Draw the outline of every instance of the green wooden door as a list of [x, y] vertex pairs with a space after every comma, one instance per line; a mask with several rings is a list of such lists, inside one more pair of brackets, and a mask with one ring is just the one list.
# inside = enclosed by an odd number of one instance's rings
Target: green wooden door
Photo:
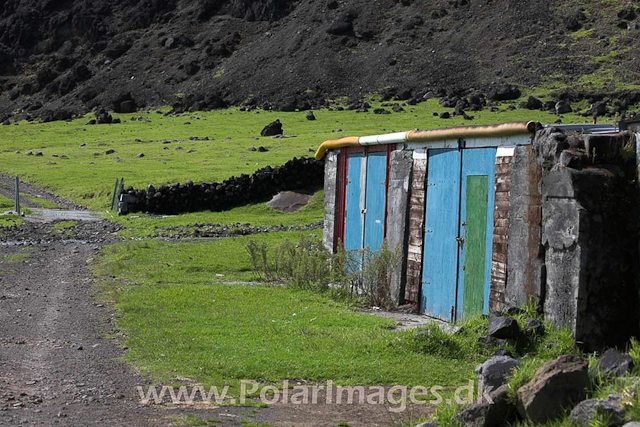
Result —
[[485, 285], [486, 233], [488, 197], [488, 176], [468, 176], [466, 186], [466, 200], [465, 253], [465, 259], [463, 309], [464, 319], [475, 315], [482, 314], [484, 302], [483, 298]]

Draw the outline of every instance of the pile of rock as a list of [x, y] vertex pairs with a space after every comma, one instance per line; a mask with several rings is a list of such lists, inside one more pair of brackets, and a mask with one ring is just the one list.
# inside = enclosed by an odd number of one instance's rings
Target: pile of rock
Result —
[[272, 168], [268, 166], [257, 171], [251, 176], [244, 174], [238, 177], [232, 177], [220, 183], [207, 183], [195, 184], [189, 180], [183, 184], [176, 183], [170, 186], [161, 186], [156, 189], [151, 185], [145, 190], [128, 188], [121, 194], [118, 206], [118, 214], [124, 214], [135, 212], [146, 212], [160, 214], [174, 214], [207, 210], [214, 211], [221, 211], [247, 204], [266, 200], [281, 191], [294, 190], [315, 190], [322, 187], [324, 178], [324, 162], [308, 158], [294, 158], [283, 165]]
[[[463, 426], [486, 427], [497, 426], [520, 419], [532, 424], [540, 424], [555, 420], [570, 410], [569, 422], [578, 426], [588, 426], [597, 419], [608, 419], [611, 426], [621, 426], [625, 424], [627, 408], [624, 404], [624, 395], [612, 394], [604, 399], [586, 399], [589, 388], [595, 378], [609, 380], [629, 374], [633, 368], [633, 360], [629, 355], [610, 349], [604, 353], [590, 369], [588, 361], [573, 355], [563, 355], [542, 365], [528, 382], [515, 391], [516, 399], [510, 398], [508, 379], [521, 364], [506, 350], [499, 350], [497, 354], [475, 368], [481, 398], [458, 410], [454, 417], [454, 422]], [[545, 333], [543, 324], [534, 318], [529, 320], [525, 331], [521, 330], [514, 318], [498, 313], [490, 317], [488, 335], [480, 340], [497, 345], [506, 344], [509, 340], [524, 339]], [[633, 399], [637, 399], [639, 383], [630, 389]]]

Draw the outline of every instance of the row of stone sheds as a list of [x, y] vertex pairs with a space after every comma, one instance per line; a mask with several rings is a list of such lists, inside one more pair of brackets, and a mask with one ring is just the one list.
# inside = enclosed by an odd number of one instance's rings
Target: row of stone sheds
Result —
[[325, 157], [325, 183], [324, 244], [334, 252], [341, 244], [346, 250], [379, 249], [385, 239], [392, 250], [399, 248], [403, 261], [397, 265], [390, 293], [397, 304], [414, 304], [421, 313], [453, 323], [473, 315], [533, 303], [549, 321], [569, 328], [586, 349], [622, 343], [639, 329], [640, 305], [638, 219], [638, 164], [636, 124], [546, 126], [531, 122], [407, 132], [324, 142], [315, 157]]

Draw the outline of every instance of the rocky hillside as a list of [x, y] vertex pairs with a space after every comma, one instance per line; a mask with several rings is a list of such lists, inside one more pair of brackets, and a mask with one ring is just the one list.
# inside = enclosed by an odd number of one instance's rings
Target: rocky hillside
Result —
[[178, 108], [205, 109], [233, 105], [246, 105], [288, 110], [321, 106], [338, 97], [356, 98], [377, 91], [402, 99], [419, 98], [429, 90], [438, 95], [477, 91], [494, 94], [503, 84], [516, 84], [523, 87], [543, 87], [554, 83], [571, 84], [580, 97], [623, 89], [637, 80], [640, 61], [636, 54], [640, 33], [635, 4], [599, 0], [580, 2], [560, 0], [198, 0], [6, 0], [0, 4], [0, 119], [34, 116], [47, 120], [62, 119], [100, 107], [126, 112], [145, 106], [170, 105], [180, 101]]

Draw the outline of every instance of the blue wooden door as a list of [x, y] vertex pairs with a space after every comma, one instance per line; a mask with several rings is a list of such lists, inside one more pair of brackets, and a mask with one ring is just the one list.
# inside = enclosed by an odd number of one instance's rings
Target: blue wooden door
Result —
[[490, 285], [492, 250], [495, 168], [496, 148], [463, 149], [462, 160], [461, 199], [459, 236], [465, 239], [460, 247], [458, 279], [458, 294], [456, 316], [458, 320], [474, 315], [488, 312]]
[[447, 321], [460, 320], [468, 316], [488, 311], [492, 247], [494, 194], [495, 148], [476, 149], [429, 149], [427, 176], [422, 285], [420, 312]]
[[363, 176], [366, 171], [364, 154], [360, 153], [348, 154], [347, 163], [346, 205], [345, 214], [345, 237], [344, 246], [346, 251], [362, 249], [363, 245], [364, 227], [364, 211], [365, 193], [363, 187]]
[[423, 258], [422, 285], [420, 311], [428, 315], [447, 321], [453, 321], [455, 313], [458, 264], [458, 236], [459, 226], [461, 152], [456, 149], [431, 149], [428, 153], [425, 222]]
[[367, 159], [366, 184], [366, 191], [364, 237], [364, 247], [368, 247], [373, 252], [378, 251], [384, 239], [384, 228], [386, 185], [386, 176], [387, 160], [385, 152], [374, 152], [368, 154]]

